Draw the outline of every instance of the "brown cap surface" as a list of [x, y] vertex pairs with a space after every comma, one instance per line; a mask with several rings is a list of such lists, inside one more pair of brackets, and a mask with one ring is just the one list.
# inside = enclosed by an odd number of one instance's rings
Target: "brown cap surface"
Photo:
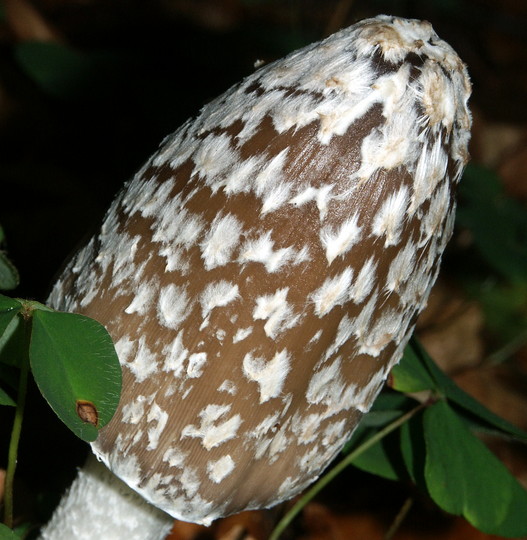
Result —
[[51, 295], [55, 308], [85, 313], [105, 324], [114, 339], [123, 368], [123, 391], [119, 409], [93, 445], [96, 454], [145, 498], [179, 519], [203, 523], [248, 508], [268, 507], [293, 496], [315, 479], [338, 452], [379, 391], [392, 365], [398, 361], [436, 276], [440, 258], [452, 231], [455, 187], [467, 158], [470, 118], [466, 103], [471, 89], [465, 69], [455, 52], [433, 32], [430, 24], [382, 16], [362, 22], [261, 69], [206, 106], [197, 118], [181, 127], [116, 198], [98, 235], [73, 259]]

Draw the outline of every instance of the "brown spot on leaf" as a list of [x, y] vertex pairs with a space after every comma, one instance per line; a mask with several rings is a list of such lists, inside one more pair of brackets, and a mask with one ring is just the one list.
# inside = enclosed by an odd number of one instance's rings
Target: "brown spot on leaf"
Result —
[[98, 425], [98, 412], [96, 406], [92, 402], [84, 400], [76, 400], [76, 410], [77, 414], [82, 421], [96, 426]]

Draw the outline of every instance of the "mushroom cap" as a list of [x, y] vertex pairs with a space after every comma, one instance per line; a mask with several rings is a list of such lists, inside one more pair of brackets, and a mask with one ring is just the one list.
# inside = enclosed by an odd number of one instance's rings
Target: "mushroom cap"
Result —
[[55, 308], [90, 315], [105, 325], [114, 340], [123, 370], [123, 392], [117, 412], [92, 445], [94, 451], [118, 476], [149, 501], [178, 519], [207, 524], [219, 517], [247, 509], [269, 507], [294, 496], [314, 480], [337, 454], [377, 395], [392, 366], [398, 362], [437, 275], [440, 259], [453, 228], [456, 185], [466, 162], [471, 118], [467, 108], [470, 86], [465, 67], [451, 47], [439, 39], [428, 22], [381, 16], [359, 23], [262, 68], [204, 107], [199, 115], [176, 131], [115, 199], [100, 230], [71, 261], [49, 297]]

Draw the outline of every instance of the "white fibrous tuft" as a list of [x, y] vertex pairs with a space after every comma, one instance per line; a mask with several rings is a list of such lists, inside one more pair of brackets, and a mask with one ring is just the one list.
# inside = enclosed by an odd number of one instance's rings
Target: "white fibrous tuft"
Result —
[[291, 369], [290, 362], [290, 356], [287, 350], [282, 350], [274, 355], [273, 359], [267, 360], [265, 358], [253, 357], [252, 353], [247, 353], [243, 360], [243, 370], [244, 374], [249, 380], [257, 382], [259, 386], [260, 403], [263, 403], [271, 399], [279, 396], [286, 381], [286, 378]]
[[318, 477], [331, 459], [335, 457], [380, 390], [392, 366], [398, 362], [438, 274], [440, 260], [453, 229], [456, 186], [468, 158], [471, 118], [467, 105], [471, 87], [465, 67], [451, 47], [437, 36], [429, 23], [382, 16], [359, 23], [259, 69], [206, 106], [167, 139], [112, 203], [99, 233], [73, 258], [49, 296], [52, 306], [91, 315], [108, 327], [123, 367], [123, 390], [118, 411], [91, 446], [131, 487], [177, 519], [207, 524], [219, 517], [246, 509], [268, 507], [290, 498]]
[[354, 245], [360, 241], [361, 233], [361, 227], [359, 227], [357, 223], [358, 219], [358, 214], [348, 219], [334, 231], [326, 227], [321, 230], [321, 239], [322, 243], [326, 249], [326, 257], [330, 265], [336, 257], [343, 255], [351, 249]]
[[226, 264], [230, 259], [231, 255], [239, 240], [240, 235], [242, 231], [242, 224], [232, 215], [229, 214], [224, 216], [220, 215], [214, 219], [201, 245], [202, 257], [204, 261], [204, 265], [207, 270]]
[[261, 319], [266, 320], [264, 330], [267, 336], [273, 339], [280, 333], [296, 325], [299, 320], [299, 315], [295, 314], [292, 307], [287, 300], [288, 288], [278, 290], [273, 294], [263, 296], [256, 298], [256, 305], [253, 314], [255, 320]]

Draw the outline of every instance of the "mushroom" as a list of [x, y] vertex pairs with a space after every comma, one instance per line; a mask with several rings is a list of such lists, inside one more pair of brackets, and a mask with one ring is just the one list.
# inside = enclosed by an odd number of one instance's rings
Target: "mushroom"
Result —
[[[113, 338], [123, 370], [123, 392], [114, 419], [101, 430], [91, 449], [103, 464], [89, 463], [42, 534], [42, 538], [160, 538], [170, 529], [170, 517], [207, 525], [217, 518], [244, 510], [270, 507], [294, 496], [315, 480], [338, 453], [379, 392], [392, 366], [399, 360], [438, 273], [440, 258], [453, 229], [456, 185], [466, 162], [471, 118], [467, 107], [470, 85], [465, 67], [450, 45], [439, 39], [428, 22], [381, 16], [361, 22], [260, 69], [204, 107], [199, 115], [177, 130], [115, 199], [99, 231], [71, 261], [49, 297], [53, 308], [87, 314], [104, 324]], [[128, 507], [119, 515], [120, 497]]]

